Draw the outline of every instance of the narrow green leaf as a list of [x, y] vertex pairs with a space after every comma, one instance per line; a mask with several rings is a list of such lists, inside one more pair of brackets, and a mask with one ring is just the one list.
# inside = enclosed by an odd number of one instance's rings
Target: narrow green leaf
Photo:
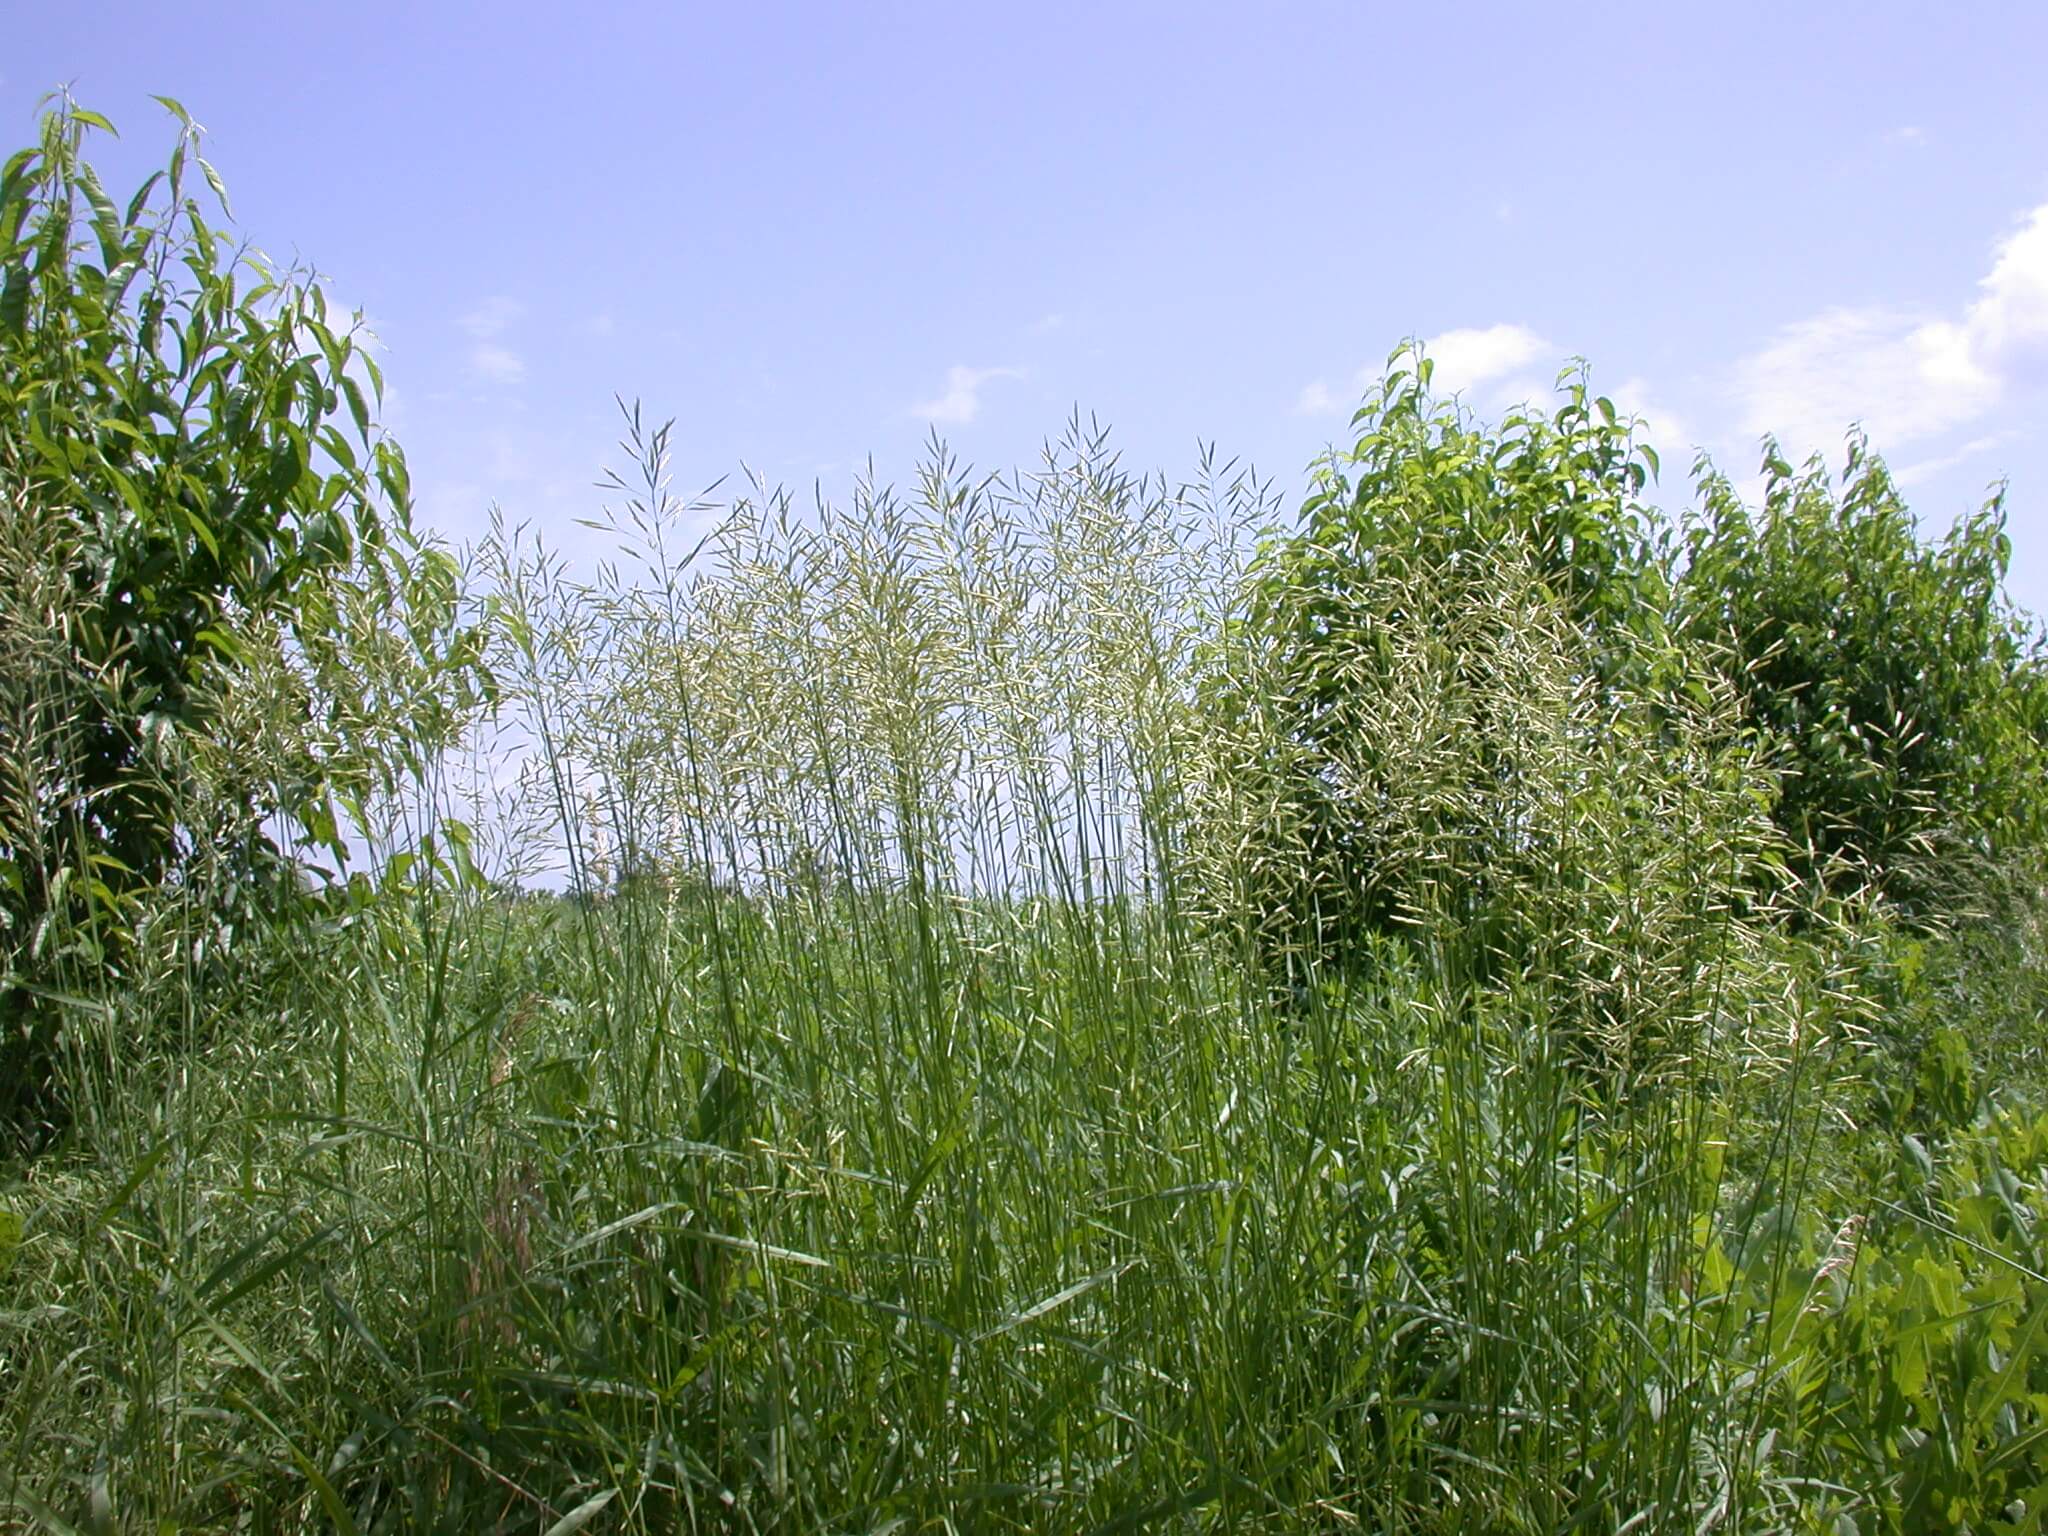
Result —
[[618, 1489], [611, 1489], [588, 1499], [550, 1526], [544, 1536], [571, 1536], [582, 1529], [616, 1497]]
[[164, 1161], [172, 1144], [170, 1139], [166, 1138], [144, 1153], [123, 1183], [112, 1196], [99, 1207], [88, 1229], [96, 1233], [127, 1202]]
[[78, 1528], [58, 1514], [54, 1509], [26, 1487], [12, 1473], [0, 1473], [0, 1506], [10, 1506], [26, 1513], [39, 1525], [53, 1536], [81, 1536]]
[[16, 262], [7, 269], [4, 287], [0, 287], [0, 333], [18, 339], [25, 334], [27, 302], [30, 285], [30, 275], [26, 264]]
[[691, 1240], [705, 1242], [746, 1253], [812, 1268], [831, 1268], [831, 1262], [824, 1258], [797, 1250], [781, 1247], [756, 1240], [733, 1236], [700, 1228], [685, 1228], [680, 1235]]
[[131, 229], [137, 224], [148, 203], [149, 198], [157, 186], [164, 178], [164, 173], [160, 170], [150, 174], [131, 198], [127, 206], [124, 223]]
[[359, 436], [366, 443], [369, 438], [370, 416], [369, 408], [360, 386], [354, 378], [344, 373], [340, 379], [341, 389]]
[[358, 465], [356, 456], [345, 435], [337, 428], [330, 425], [322, 428], [319, 437], [321, 447], [339, 468], [346, 486], [352, 490], [358, 479]]
[[978, 1336], [977, 1342], [1005, 1334], [1040, 1318], [1104, 1284], [1116, 1279], [1133, 1267], [1137, 1260], [1128, 1260], [1075, 1283], [1041, 1300], [1002, 1323]]
[[212, 164], [203, 157], [198, 157], [198, 163], [207, 182], [217, 198], [223, 213], [230, 221], [234, 217], [226, 188], [223, 181]]
[[565, 1245], [561, 1251], [565, 1255], [596, 1245], [622, 1232], [641, 1225], [668, 1212], [687, 1209], [682, 1202], [662, 1202], [650, 1206], [606, 1224]]
[[110, 464], [104, 467], [107, 474], [114, 483], [119, 496], [140, 525], [147, 527], [152, 520], [149, 506], [131, 477], [120, 469]]
[[[281, 1222], [215, 1266], [194, 1294], [196, 1299], [214, 1310], [224, 1310], [331, 1239], [338, 1229], [333, 1226], [323, 1227], [291, 1247], [243, 1274], [243, 1267], [249, 1259], [264, 1249], [285, 1224]], [[216, 1289], [225, 1285], [229, 1287], [216, 1296]]]
[[85, 195], [92, 211], [92, 224], [100, 245], [102, 263], [110, 268], [120, 261], [123, 250], [123, 226], [118, 217], [112, 201], [101, 184], [96, 173], [90, 165], [80, 164], [76, 174], [77, 183]]
[[299, 1449], [297, 1445], [277, 1423], [243, 1395], [230, 1389], [224, 1395], [229, 1402], [267, 1428], [282, 1442], [289, 1456], [312, 1487], [331, 1521], [344, 1536], [355, 1536], [357, 1528], [349, 1511], [327, 1478]]

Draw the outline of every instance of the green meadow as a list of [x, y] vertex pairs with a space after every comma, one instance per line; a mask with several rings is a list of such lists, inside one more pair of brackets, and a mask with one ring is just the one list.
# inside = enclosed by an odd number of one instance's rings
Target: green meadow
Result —
[[456, 552], [413, 525], [404, 456], [377, 424], [382, 376], [310, 276], [241, 250], [183, 113], [161, 178], [112, 191], [90, 169], [100, 118], [63, 101], [0, 186], [0, 1527], [43, 1531], [1446, 1532], [2040, 1532], [2048, 1516], [2047, 667], [2037, 624], [2007, 602], [2004, 506], [1924, 530], [1862, 437], [1831, 464], [1765, 456], [1756, 484], [1674, 464], [1577, 369], [1547, 398], [1487, 421], [1434, 389], [1424, 348], [1399, 347], [1336, 451], [1285, 493], [1215, 458], [1180, 476], [1137, 473], [1079, 419], [1029, 468], [988, 476], [933, 446], [915, 482], [805, 502], [761, 484], [707, 507], [674, 489], [708, 450], [629, 410], [615, 483], [592, 499], [612, 560], [586, 570], [515, 524]]

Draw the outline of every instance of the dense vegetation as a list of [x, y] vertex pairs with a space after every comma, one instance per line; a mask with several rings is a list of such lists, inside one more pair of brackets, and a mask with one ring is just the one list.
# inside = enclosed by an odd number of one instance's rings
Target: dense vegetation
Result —
[[465, 569], [409, 532], [402, 460], [370, 417], [376, 380], [309, 280], [261, 277], [183, 197], [189, 122], [166, 180], [117, 212], [79, 154], [90, 114], [63, 107], [0, 188], [0, 795], [10, 1156], [0, 1175], [0, 1512], [41, 1529], [646, 1530], [2039, 1531], [2048, 1515], [2048, 1170], [2041, 867], [2048, 688], [2040, 642], [2006, 605], [2000, 505], [1928, 545], [1860, 438], [1839, 481], [1768, 454], [1758, 507], [1702, 464], [1695, 513], [1655, 507], [1656, 453], [1580, 375], [1494, 425], [1435, 395], [1422, 352], [1404, 347], [1295, 517], [1265, 487], [1209, 463], [1185, 486], [1136, 477], [1077, 425], [1033, 472], [983, 480], [936, 450], [916, 484], [802, 512], [764, 487], [711, 514], [672, 495], [670, 435], [631, 417], [612, 509], [628, 574], [580, 584], [527, 533], [502, 528]]
[[472, 640], [457, 624], [453, 563], [411, 538], [405, 460], [370, 424], [382, 377], [313, 282], [230, 247], [187, 184], [200, 175], [225, 212], [226, 195], [182, 106], [165, 100], [182, 128], [168, 163], [118, 211], [80, 151], [84, 134], [105, 120], [79, 108], [50, 113], [39, 143], [11, 157], [0, 177], [0, 493], [5, 498], [6, 764], [0, 771], [0, 935], [18, 1027], [0, 1047], [0, 1126], [32, 1139], [62, 1107], [46, 1100], [63, 1023], [42, 1001], [80, 977], [103, 985], [128, 974], [150, 894], [207, 878], [209, 917], [224, 925], [274, 911], [292, 865], [264, 823], [281, 814], [312, 841], [340, 852], [340, 808], [396, 767], [417, 772], [446, 732], [391, 691], [392, 665], [368, 653], [399, 641], [437, 685], [423, 696], [433, 705], [469, 703], [478, 684]]

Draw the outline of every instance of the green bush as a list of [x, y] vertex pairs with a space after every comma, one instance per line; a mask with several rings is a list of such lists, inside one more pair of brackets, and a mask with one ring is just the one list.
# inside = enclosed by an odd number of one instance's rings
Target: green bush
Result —
[[[1444, 616], [1388, 600], [1392, 583], [1419, 573], [1438, 589], [1470, 582], [1474, 568], [1522, 563], [1569, 627], [1587, 707], [1646, 711], [1660, 720], [1711, 673], [1736, 694], [1738, 719], [1758, 730], [1780, 772], [1774, 812], [1795, 877], [1840, 892], [1873, 886], [1923, 924], [2026, 902], [2048, 818], [2048, 649], [2003, 595], [2010, 553], [2001, 496], [1934, 544], [1925, 543], [1881, 461], [1855, 436], [1839, 494], [1817, 464], [1798, 474], [1770, 448], [1762, 506], [1747, 507], [1726, 477], [1700, 465], [1701, 509], [1678, 527], [1641, 498], [1658, 458], [1583, 375], [1566, 375], [1555, 413], [1520, 407], [1491, 427], [1431, 393], [1431, 361], [1411, 345], [1355, 416], [1356, 443], [1326, 463], [1293, 531], [1262, 551], [1248, 614], [1232, 669], [1246, 680], [1216, 690], [1227, 717], [1262, 716], [1269, 747], [1243, 768], [1274, 808], [1260, 904], [1272, 915], [1262, 943], [1284, 970], [1306, 956], [1360, 954], [1365, 936], [1399, 928], [1414, 865], [1372, 832], [1374, 796], [1360, 794], [1359, 745], [1372, 735], [1393, 668]], [[1467, 900], [1487, 905], [1487, 872], [1518, 847], [1521, 831], [1492, 817], [1469, 826]], [[1471, 767], [1478, 780], [1507, 784], [1519, 744], [1500, 719], [1474, 723]]]
[[1757, 722], [1776, 738], [1788, 769], [1777, 812], [1803, 872], [1841, 884], [1875, 882], [1913, 913], [1931, 917], [1974, 887], [1973, 873], [2040, 848], [2048, 823], [2048, 651], [2003, 594], [2010, 553], [2001, 494], [1934, 544], [1924, 542], [1884, 463], [1853, 435], [1839, 492], [1817, 461], [1798, 473], [1770, 446], [1761, 507], [1747, 506], [1724, 476], [1705, 474], [1701, 510], [1688, 527], [1678, 605], [1687, 633], [1722, 647], [1727, 669]]
[[6, 1005], [0, 1125], [43, 1114], [58, 999], [122, 973], [147, 903], [168, 890], [185, 907], [244, 922], [295, 890], [295, 847], [345, 848], [336, 799], [358, 798], [379, 774], [433, 749], [429, 703], [457, 712], [476, 695], [475, 640], [459, 625], [454, 565], [410, 536], [405, 460], [372, 423], [379, 371], [309, 277], [275, 268], [208, 221], [199, 197], [228, 206], [220, 178], [198, 153], [199, 131], [178, 104], [164, 99], [180, 129], [167, 165], [118, 207], [83, 154], [87, 132], [112, 125], [66, 100], [45, 116], [39, 142], [7, 159], [0, 183], [0, 533], [10, 559], [0, 594], [0, 701], [10, 726], [0, 772], [0, 997]]
[[[1566, 732], [1597, 754], [1598, 721], [1637, 716], [1686, 677], [1688, 665], [1665, 633], [1666, 585], [1655, 514], [1638, 499], [1658, 461], [1606, 398], [1593, 396], [1583, 375], [1567, 377], [1559, 410], [1516, 409], [1491, 428], [1431, 392], [1432, 362], [1415, 346], [1395, 353], [1388, 376], [1357, 413], [1354, 447], [1325, 463], [1295, 531], [1261, 551], [1241, 640], [1256, 658], [1216, 690], [1225, 716], [1261, 715], [1268, 747], [1244, 768], [1275, 806], [1256, 906], [1272, 915], [1262, 943], [1276, 969], [1295, 972], [1321, 958], [1360, 954], [1368, 936], [1397, 930], [1412, 917], [1425, 881], [1473, 916], [1506, 910], [1491, 873], [1531, 850], [1511, 811], [1529, 726], [1514, 668], [1554, 662]], [[1470, 793], [1445, 797], [1434, 832], [1458, 841], [1455, 882], [1386, 838], [1386, 811], [1411, 801], [1429, 774], [1425, 757], [1449, 766]], [[1391, 711], [1413, 691], [1417, 662], [1438, 675], [1410, 701], [1420, 708], [1460, 699], [1465, 710], [1454, 733], [1406, 752], [1389, 737]]]

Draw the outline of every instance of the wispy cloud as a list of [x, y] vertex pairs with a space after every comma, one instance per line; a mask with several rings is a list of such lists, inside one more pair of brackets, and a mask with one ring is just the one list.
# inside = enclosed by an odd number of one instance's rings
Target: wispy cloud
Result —
[[1006, 367], [976, 368], [956, 364], [948, 370], [944, 391], [936, 398], [915, 404], [910, 409], [910, 414], [936, 423], [961, 424], [972, 422], [980, 412], [982, 387], [993, 380], [1021, 378], [1022, 370]]
[[2013, 436], [2012, 432], [2000, 432], [1983, 435], [1968, 441], [1952, 452], [1917, 462], [1895, 472], [1894, 477], [1899, 485], [1909, 487], [1935, 477], [1995, 447]]
[[522, 357], [498, 339], [525, 313], [523, 305], [508, 296], [494, 295], [485, 298], [458, 321], [475, 341], [468, 357], [473, 372], [489, 382], [501, 384], [518, 383], [525, 375], [525, 365]]
[[502, 295], [493, 295], [485, 298], [473, 309], [462, 317], [459, 323], [471, 336], [485, 341], [498, 336], [525, 314], [524, 306], [512, 298]]
[[1343, 408], [1343, 400], [1322, 380], [1316, 380], [1303, 387], [1299, 394], [1294, 408], [1297, 414], [1312, 416], [1323, 416], [1334, 415]]
[[1889, 145], [1902, 146], [1917, 146], [1925, 143], [1927, 136], [1922, 126], [1908, 124], [1893, 128], [1884, 135], [1884, 142]]
[[1607, 393], [1624, 416], [1636, 418], [1641, 424], [1641, 436], [1681, 472], [1690, 466], [1692, 452], [1701, 446], [1702, 438], [1685, 418], [1654, 398], [1651, 385], [1642, 377], [1631, 377]]
[[493, 343], [480, 343], [470, 352], [470, 363], [473, 371], [490, 382], [504, 384], [518, 383], [525, 377], [525, 364], [521, 357], [509, 349]]
[[1037, 319], [1029, 328], [1032, 335], [1044, 335], [1063, 328], [1067, 322], [1067, 316], [1062, 312], [1050, 312]]
[[1776, 433], [1791, 446], [1804, 451], [1834, 441], [1851, 421], [1860, 421], [1881, 444], [1910, 442], [1967, 422], [1995, 403], [1999, 385], [1973, 355], [1966, 326], [1947, 320], [1919, 320], [1884, 309], [1835, 308], [1784, 328], [1772, 342], [1737, 367], [1742, 429], [1751, 434]]
[[1433, 383], [1443, 393], [1462, 393], [1517, 372], [1549, 350], [1543, 338], [1527, 326], [1503, 323], [1481, 328], [1462, 328], [1444, 332], [1425, 341], [1426, 352], [1434, 364]]
[[[1424, 340], [1425, 349], [1433, 364], [1433, 387], [1443, 395], [1484, 390], [1487, 405], [1498, 406], [1546, 395], [1551, 387], [1548, 381], [1515, 374], [1553, 349], [1538, 333], [1523, 325], [1502, 323], [1487, 327], [1453, 329]], [[1295, 413], [1309, 416], [1332, 416], [1344, 411], [1372, 387], [1381, 370], [1373, 364], [1356, 371], [1346, 392], [1319, 378], [1302, 387], [1294, 404]]]
[[2048, 205], [2042, 205], [1997, 247], [1990, 271], [1978, 284], [1978, 296], [1953, 315], [1912, 314], [1879, 307], [1836, 307], [1788, 326], [1736, 368], [1734, 390], [1742, 427], [1753, 435], [1775, 432], [1796, 455], [1832, 445], [1851, 422], [1860, 422], [1880, 447], [1922, 440], [1981, 418], [2048, 363]]

